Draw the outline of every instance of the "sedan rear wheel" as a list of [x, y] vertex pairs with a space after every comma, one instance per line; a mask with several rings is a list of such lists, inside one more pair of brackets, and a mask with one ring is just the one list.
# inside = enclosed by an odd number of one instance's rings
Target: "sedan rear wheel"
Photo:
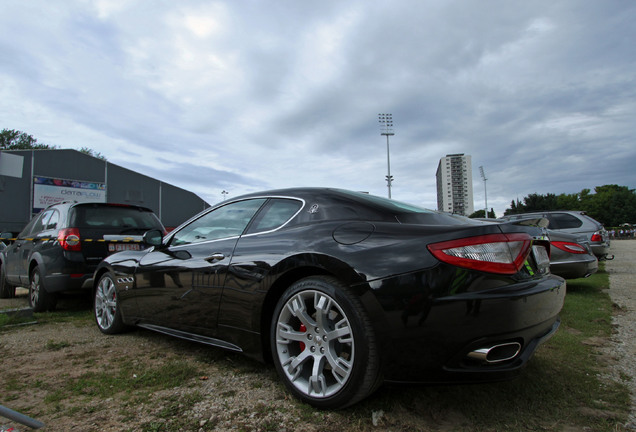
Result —
[[371, 322], [357, 297], [336, 279], [328, 277], [311, 277], [295, 283], [284, 293], [275, 310], [271, 333], [272, 352], [277, 371], [290, 391], [303, 401], [320, 408], [342, 408], [357, 402], [372, 393], [380, 382], [380, 372], [378, 350]]
[[123, 331], [126, 327], [122, 319], [119, 305], [118, 296], [113, 278], [110, 274], [107, 273], [101, 277], [95, 291], [94, 302], [94, 314], [99, 330], [106, 334], [114, 334]]

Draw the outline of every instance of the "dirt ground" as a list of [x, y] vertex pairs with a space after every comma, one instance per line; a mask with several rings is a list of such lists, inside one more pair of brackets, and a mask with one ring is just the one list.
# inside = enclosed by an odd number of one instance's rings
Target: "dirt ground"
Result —
[[632, 399], [632, 408], [627, 427], [632, 430], [636, 430], [636, 265], [636, 240], [612, 241], [611, 253], [615, 254], [615, 259], [606, 262], [606, 269], [610, 276], [610, 288], [609, 293], [617, 311], [614, 317], [614, 324], [617, 329], [607, 352], [617, 361], [613, 368], [614, 379], [622, 381], [630, 387]]
[[[45, 431], [267, 431], [386, 430], [428, 430], [445, 431], [460, 430], [465, 421], [461, 414], [451, 410], [411, 419], [406, 415], [392, 428], [374, 427], [390, 423], [383, 411], [371, 412], [365, 420], [348, 418], [346, 413], [315, 411], [299, 403], [286, 392], [272, 368], [224, 351], [182, 341], [143, 330], [135, 330], [118, 336], [106, 336], [100, 333], [90, 317], [90, 298], [70, 297], [60, 302], [57, 314], [72, 311], [81, 315], [63, 322], [43, 322], [27, 325], [0, 333], [0, 379], [13, 390], [0, 396], [0, 404], [45, 422]], [[635, 361], [636, 357], [636, 293], [633, 280], [636, 269], [636, 241], [613, 242], [612, 250], [618, 258], [607, 263], [610, 280], [610, 293], [619, 310], [616, 319], [617, 332], [609, 350], [616, 361], [614, 378], [627, 383], [636, 397]], [[0, 300], [0, 309], [24, 307], [28, 303], [25, 290], [20, 289], [16, 299]], [[0, 418], [0, 425], [9, 424], [24, 432], [30, 428]], [[152, 379], [172, 375], [176, 380], [174, 384], [163, 379], [156, 383]], [[626, 429], [636, 428], [635, 408]]]

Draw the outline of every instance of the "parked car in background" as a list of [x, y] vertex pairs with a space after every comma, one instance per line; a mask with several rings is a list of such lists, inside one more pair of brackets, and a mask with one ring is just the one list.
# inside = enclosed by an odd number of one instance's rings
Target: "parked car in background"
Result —
[[576, 235], [554, 230], [548, 230], [548, 234], [551, 246], [550, 261], [550, 269], [552, 273], [567, 279], [573, 279], [587, 277], [595, 273], [598, 269], [598, 261], [592, 250], [588, 239], [583, 235]]
[[249, 194], [223, 202], [199, 214], [164, 237], [160, 231], [149, 232], [143, 237], [152, 247], [142, 251], [126, 251], [106, 257], [95, 271], [94, 314], [99, 331], [110, 335], [135, 326], [239, 352], [260, 360], [271, 360], [288, 390], [301, 400], [320, 408], [343, 408], [367, 397], [384, 381], [443, 382], [509, 379], [521, 370], [540, 344], [556, 332], [565, 295], [565, 281], [549, 273], [548, 247], [542, 229], [525, 221], [487, 223], [424, 209], [380, 197], [336, 189], [296, 188]]
[[579, 235], [584, 235], [590, 242], [591, 247], [594, 254], [598, 260], [607, 259], [609, 253], [610, 243], [609, 235], [601, 223], [595, 220], [582, 211], [545, 211], [541, 212], [537, 212], [509, 215], [503, 217], [500, 219], [510, 221], [536, 217], [543, 217], [549, 220], [548, 228], [553, 231], [557, 231]]
[[0, 297], [6, 298], [15, 296], [15, 286], [29, 287], [29, 304], [36, 312], [55, 309], [58, 292], [91, 287], [93, 274], [99, 262], [111, 253], [123, 250], [139, 250], [145, 246], [141, 240], [144, 232], [153, 229], [164, 231], [163, 225], [150, 209], [138, 206], [104, 203], [87, 203], [65, 202], [50, 206], [35, 216], [11, 244], [0, 252]]
[[[595, 273], [598, 269], [598, 260], [592, 251], [589, 241], [584, 234], [578, 235], [570, 234], [556, 230], [551, 230], [545, 229], [546, 238], [550, 240], [550, 272], [565, 279], [573, 279], [587, 277]], [[493, 223], [502, 223], [507, 222], [503, 219], [496, 219], [478, 218], [477, 220]], [[537, 221], [536, 217], [528, 216], [525, 218], [519, 218], [518, 221], [522, 220]], [[542, 218], [547, 224], [547, 220]]]

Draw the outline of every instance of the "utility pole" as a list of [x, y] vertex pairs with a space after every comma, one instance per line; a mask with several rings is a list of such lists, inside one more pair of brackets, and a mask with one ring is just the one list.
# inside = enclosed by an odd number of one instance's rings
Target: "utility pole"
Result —
[[394, 136], [393, 129], [393, 125], [392, 114], [388, 113], [382, 114], [382, 113], [378, 115], [379, 122], [381, 125], [381, 135], [386, 136], [387, 150], [387, 173], [386, 177], [388, 190], [388, 198], [391, 199], [391, 192], [393, 177], [390, 171], [390, 157], [389, 140], [389, 136]]
[[489, 218], [488, 213], [487, 194], [487, 188], [486, 184], [487, 180], [483, 167], [484, 166], [479, 166], [480, 174], [484, 183], [485, 203], [485, 218]]

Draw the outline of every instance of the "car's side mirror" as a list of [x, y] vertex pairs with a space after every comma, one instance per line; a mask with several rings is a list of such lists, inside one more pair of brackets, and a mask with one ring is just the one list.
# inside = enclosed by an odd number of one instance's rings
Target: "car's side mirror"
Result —
[[147, 245], [154, 246], [156, 247], [161, 245], [163, 240], [163, 235], [162, 231], [158, 230], [152, 230], [145, 232], [143, 236], [143, 240]]

